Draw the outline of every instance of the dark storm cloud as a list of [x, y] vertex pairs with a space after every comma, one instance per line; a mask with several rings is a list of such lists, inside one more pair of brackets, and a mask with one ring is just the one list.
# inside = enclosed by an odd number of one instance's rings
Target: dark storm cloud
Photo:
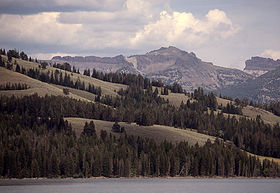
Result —
[[83, 0], [79, 1], [71, 0], [19, 0], [0, 0], [0, 14], [20, 14], [18, 15], [36, 14], [42, 12], [63, 12], [86, 11], [91, 11], [106, 10], [111, 11], [119, 9], [123, 6], [124, 0]]

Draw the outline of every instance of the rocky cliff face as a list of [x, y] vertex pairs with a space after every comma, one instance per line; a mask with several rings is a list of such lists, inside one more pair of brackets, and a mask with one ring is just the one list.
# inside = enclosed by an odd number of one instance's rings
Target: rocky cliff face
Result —
[[256, 77], [257, 77], [270, 71], [275, 69], [280, 66], [280, 60], [274, 60], [269, 58], [255, 57], [250, 58], [252, 59], [246, 60], [245, 64], [246, 64], [244, 71], [245, 72], [250, 74]]
[[121, 56], [100, 58], [100, 57], [91, 56], [87, 57], [54, 57], [51, 62], [62, 63], [67, 62], [83, 71], [85, 69], [94, 69], [105, 72], [121, 72], [141, 74], [146, 77], [153, 79], [160, 80], [167, 84], [172, 84], [176, 82], [182, 85], [187, 91], [191, 91], [195, 88], [202, 87], [206, 90], [215, 90], [236, 84], [242, 83], [251, 78], [252, 76], [240, 70], [227, 68], [216, 66], [209, 62], [203, 62], [201, 59], [197, 58], [195, 54], [186, 52], [174, 47], [168, 47], [162, 48], [147, 53], [143, 55], [135, 55], [127, 57]]
[[249, 78], [251, 78], [251, 76], [239, 70], [220, 67], [216, 66], [209, 62], [204, 62], [200, 59], [196, 57], [195, 53], [189, 53], [178, 49], [174, 47], [170, 47], [166, 48], [161, 48], [158, 50], [152, 51], [144, 55], [138, 55], [129, 57], [130, 61], [133, 57], [134, 65], [140, 71], [147, 77], [153, 79], [160, 80], [167, 84], [172, 84], [176, 82], [180, 84], [188, 91], [192, 91], [198, 87], [202, 87], [206, 90], [214, 90], [234, 84], [240, 83], [245, 81]]

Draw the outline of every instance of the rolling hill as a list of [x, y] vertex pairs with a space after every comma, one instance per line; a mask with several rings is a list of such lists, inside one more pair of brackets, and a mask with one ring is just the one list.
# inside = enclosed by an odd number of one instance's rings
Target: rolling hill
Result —
[[8, 83], [14, 84], [15, 83], [19, 83], [29, 85], [27, 86], [31, 87], [25, 90], [0, 90], [0, 95], [10, 96], [14, 95], [15, 96], [23, 96], [32, 95], [36, 93], [40, 96], [50, 95], [59, 96], [65, 96], [79, 100], [83, 100], [88, 102], [93, 101], [89, 98], [94, 98], [93, 94], [80, 90], [79, 90], [68, 88], [66, 89], [70, 89], [70, 91], [69, 95], [65, 95], [63, 92], [63, 88], [67, 88], [65, 87], [60, 87], [56, 85], [48, 84], [19, 73], [0, 67], [0, 85], [4, 85]]
[[[181, 141], [185, 141], [194, 146], [197, 142], [199, 145], [204, 145], [208, 139], [212, 142], [215, 142], [215, 137], [199, 133], [194, 130], [188, 129], [184, 130], [177, 128], [166, 126], [161, 125], [145, 126], [139, 126], [134, 123], [130, 124], [123, 122], [119, 122], [120, 126], [124, 127], [127, 135], [132, 135], [138, 137], [149, 138], [153, 138], [156, 142], [161, 142], [165, 140], [170, 141], [174, 143], [177, 143]], [[80, 134], [83, 130], [86, 121], [87, 122], [94, 121], [96, 130], [99, 135], [101, 130], [105, 130], [109, 133], [111, 133], [114, 135], [119, 135], [111, 131], [114, 122], [98, 120], [87, 119], [81, 118], [68, 117], [64, 119], [70, 123], [77, 134]]]
[[[47, 68], [45, 69], [40, 68], [38, 63], [32, 62], [27, 61], [15, 58], [14, 57], [12, 63], [16, 62], [20, 67], [24, 67], [26, 70], [31, 69], [37, 69], [45, 73], [55, 73], [55, 71], [58, 71], [63, 73], [64, 76], [65, 72], [68, 76], [69, 74], [71, 78], [71, 80], [76, 81], [79, 79], [81, 82], [85, 82], [86, 87], [87, 87], [89, 83], [93, 83], [95, 87], [101, 87], [103, 96], [104, 95], [108, 95], [115, 96], [117, 95], [117, 91], [121, 89], [121, 88], [125, 89], [128, 87], [125, 85], [119, 84], [108, 82], [107, 82], [97, 79], [87, 76], [81, 75], [83, 74], [74, 73], [49, 66], [45, 67]], [[6, 61], [7, 61], [7, 57], [2, 55], [2, 58]], [[14, 71], [16, 67], [15, 65], [14, 65], [13, 66]]]

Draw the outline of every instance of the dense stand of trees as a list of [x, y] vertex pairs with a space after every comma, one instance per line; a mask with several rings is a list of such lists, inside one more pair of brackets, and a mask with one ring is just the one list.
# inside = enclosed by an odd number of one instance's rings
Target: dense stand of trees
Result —
[[275, 115], [280, 116], [280, 102], [271, 102], [268, 106], [267, 104], [266, 110], [270, 111], [275, 114]]
[[[104, 81], [122, 84], [129, 85], [137, 85], [142, 88], [144, 89], [148, 89], [152, 87], [153, 86], [159, 87], [163, 87], [163, 89], [162, 94], [167, 95], [168, 95], [168, 90], [169, 90], [174, 93], [185, 93], [185, 92], [179, 84], [175, 83], [172, 85], [164, 85], [161, 81], [153, 80], [151, 81], [147, 78], [142, 77], [144, 76], [132, 74], [118, 73], [112, 73], [114, 72], [106, 73], [100, 72], [93, 69], [93, 71], [91, 77], [96, 78]], [[90, 70], [88, 68], [84, 73], [85, 75], [90, 76]]]
[[223, 113], [234, 114], [242, 115], [243, 114], [242, 112], [242, 108], [241, 106], [233, 105], [231, 101], [230, 103], [227, 103], [226, 107], [221, 106], [220, 109], [221, 109]]
[[30, 87], [26, 84], [17, 83], [11, 84], [12, 83], [7, 83], [4, 85], [0, 85], [0, 90], [24, 90], [29, 88]]
[[59, 176], [66, 177], [80, 177], [103, 176], [109, 177], [156, 176], [223, 176], [227, 177], [232, 176], [243, 176], [247, 177], [266, 176], [272, 177], [279, 176], [280, 172], [277, 164], [266, 160], [262, 163], [254, 157], [249, 156], [234, 146], [226, 145], [218, 140], [212, 144], [209, 140], [203, 147], [195, 146], [190, 146], [185, 142], [174, 144], [166, 141], [158, 143], [151, 139], [138, 138], [122, 134], [117, 138], [102, 130], [99, 137], [95, 130], [94, 122], [85, 123], [84, 130], [80, 136], [76, 136], [70, 125], [60, 117], [54, 118], [47, 118], [30, 116], [29, 113], [20, 114], [16, 113], [11, 114], [1, 111], [0, 122], [0, 176], [21, 178], [26, 177], [55, 177]]
[[15, 49], [11, 50], [8, 50], [6, 53], [6, 50], [1, 48], [0, 51], [0, 55], [6, 55], [8, 57], [8, 61], [11, 62], [12, 60], [12, 58], [16, 58], [28, 61], [37, 62], [38, 62], [36, 58], [35, 60], [30, 57], [28, 59], [28, 55], [22, 51], [20, 53], [19, 51]]

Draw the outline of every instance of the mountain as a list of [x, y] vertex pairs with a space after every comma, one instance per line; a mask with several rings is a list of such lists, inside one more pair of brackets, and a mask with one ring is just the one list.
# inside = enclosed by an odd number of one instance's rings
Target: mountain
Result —
[[136, 55], [125, 57], [121, 55], [114, 57], [105, 57], [103, 58], [94, 56], [80, 57], [72, 57], [68, 56], [64, 57], [57, 56], [52, 58], [51, 63], [62, 63], [66, 62], [78, 68], [82, 71], [86, 69], [92, 69], [94, 68], [99, 71], [106, 72], [122, 72], [140, 74], [148, 78], [162, 81], [163, 83], [168, 84], [179, 83], [188, 91], [192, 91], [198, 87], [202, 87], [206, 90], [215, 90], [229, 86], [242, 83], [251, 78], [253, 78], [253, 76], [239, 70], [235, 69], [226, 68], [214, 65], [209, 62], [205, 62], [198, 58], [194, 53], [190, 53], [181, 50], [175, 47], [169, 46], [171, 47], [164, 47], [147, 53], [143, 55]]
[[272, 70], [254, 79], [250, 79], [246, 82], [242, 84], [233, 86], [227, 88], [222, 90], [221, 92], [223, 95], [241, 98], [246, 97], [249, 99], [259, 103], [264, 103], [272, 101], [279, 101], [280, 99], [280, 67], [279, 67], [274, 70]]
[[61, 63], [61, 64], [66, 62], [77, 68], [81, 71], [94, 68], [99, 71], [106, 72], [118, 72], [135, 73], [133, 74], [138, 73], [134, 68], [132, 64], [128, 62], [124, 56], [122, 55], [117, 55], [119, 56], [111, 57], [106, 57], [88, 56], [84, 57], [80, 56], [70, 57], [72, 56], [66, 56], [62, 57], [60, 56], [56, 56], [52, 58], [51, 63]]
[[250, 57], [252, 58], [248, 60], [247, 59], [245, 63], [246, 65], [244, 69], [244, 72], [248, 73], [256, 77], [266, 73], [272, 70], [274, 70], [278, 67], [280, 67], [280, 60], [274, 60], [270, 58], [264, 58], [256, 56], [257, 57]]

